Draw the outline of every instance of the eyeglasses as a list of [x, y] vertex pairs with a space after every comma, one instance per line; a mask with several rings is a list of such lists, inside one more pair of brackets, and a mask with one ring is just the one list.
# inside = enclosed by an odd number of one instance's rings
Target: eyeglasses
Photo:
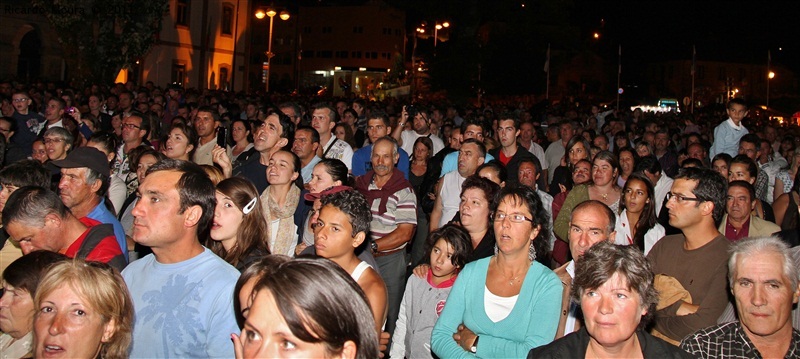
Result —
[[131, 123], [126, 123], [128, 124], [122, 124], [123, 129], [124, 128], [133, 129], [140, 129], [141, 127]]
[[686, 197], [682, 195], [678, 194], [675, 194], [671, 192], [668, 192], [666, 196], [666, 200], [669, 201], [674, 198], [678, 204], [682, 204], [688, 201], [699, 202], [704, 202], [705, 200], [696, 197], [692, 198]]
[[492, 217], [493, 217], [493, 221], [497, 222], [501, 222], [507, 218], [514, 223], [521, 223], [527, 221], [533, 223], [533, 219], [520, 214], [495, 213]]
[[26, 98], [17, 98], [12, 100], [14, 102], [24, 102], [30, 100]]
[[46, 144], [50, 144], [59, 143], [66, 141], [62, 138], [46, 138], [42, 141]]

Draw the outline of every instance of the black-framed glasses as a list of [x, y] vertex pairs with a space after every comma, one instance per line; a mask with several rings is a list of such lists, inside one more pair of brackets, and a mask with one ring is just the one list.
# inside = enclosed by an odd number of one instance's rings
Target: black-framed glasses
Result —
[[682, 204], [688, 201], [697, 202], [702, 202], [706, 200], [704, 200], [696, 197], [692, 198], [670, 192], [668, 192], [666, 196], [666, 200], [668, 201], [674, 198], [678, 204]]
[[522, 223], [526, 221], [533, 223], [533, 219], [525, 216], [521, 214], [512, 214], [500, 213], [496, 213], [492, 215], [493, 221], [497, 222], [501, 222], [507, 218], [514, 223]]
[[141, 127], [131, 123], [126, 123], [128, 124], [122, 124], [122, 127], [130, 129], [140, 129]]

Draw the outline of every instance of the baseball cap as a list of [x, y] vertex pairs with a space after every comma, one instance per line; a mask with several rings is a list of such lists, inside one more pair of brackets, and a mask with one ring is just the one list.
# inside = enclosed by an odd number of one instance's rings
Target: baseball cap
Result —
[[66, 158], [62, 160], [52, 161], [53, 165], [62, 168], [79, 168], [86, 167], [106, 176], [110, 176], [110, 168], [107, 156], [95, 148], [91, 147], [79, 147], [68, 154]]

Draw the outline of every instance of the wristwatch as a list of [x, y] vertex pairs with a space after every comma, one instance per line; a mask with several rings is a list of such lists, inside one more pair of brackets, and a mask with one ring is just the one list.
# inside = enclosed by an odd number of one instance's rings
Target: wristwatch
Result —
[[370, 243], [370, 247], [372, 254], [376, 254], [378, 251], [378, 245], [375, 241], [371, 241]]
[[476, 337], [470, 348], [470, 352], [474, 354], [477, 352], [477, 346], [479, 338], [479, 336], [476, 336]]

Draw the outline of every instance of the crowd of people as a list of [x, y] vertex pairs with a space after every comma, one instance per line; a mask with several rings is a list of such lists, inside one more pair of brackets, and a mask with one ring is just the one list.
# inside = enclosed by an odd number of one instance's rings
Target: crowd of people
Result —
[[424, 358], [428, 357], [545, 358], [580, 357], [739, 358], [800, 356], [799, 268], [800, 258], [800, 133], [797, 126], [784, 126], [750, 114], [747, 101], [734, 98], [722, 108], [686, 113], [644, 113], [638, 109], [608, 109], [569, 98], [543, 109], [522, 104], [496, 103], [465, 107], [421, 101], [270, 97], [168, 86], [119, 84], [78, 89], [41, 83], [28, 85], [1, 82], [0, 264], [3, 286], [0, 302], [0, 352], [8, 358], [59, 356], [72, 358], [263, 357]]

